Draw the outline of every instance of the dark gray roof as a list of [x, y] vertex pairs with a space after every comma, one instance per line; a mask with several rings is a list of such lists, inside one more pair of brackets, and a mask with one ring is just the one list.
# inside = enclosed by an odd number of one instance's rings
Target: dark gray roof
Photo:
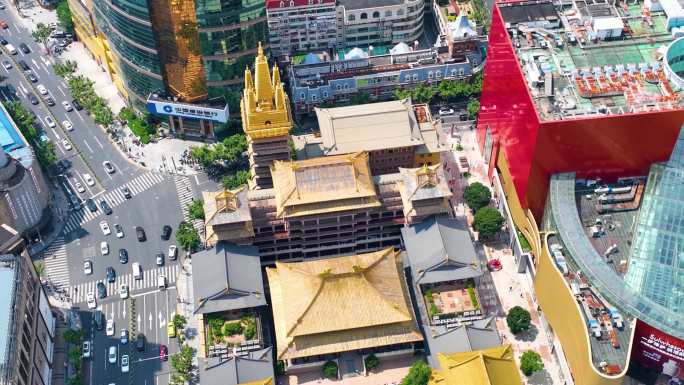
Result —
[[354, 10], [372, 8], [387, 6], [391, 6], [403, 4], [405, 0], [339, 0], [338, 5], [344, 6], [346, 10]]
[[479, 267], [478, 258], [468, 231], [464, 224], [454, 219], [446, 217], [435, 217], [401, 230], [403, 239], [414, 282], [421, 284], [465, 279], [479, 276], [483, 274]]
[[258, 248], [253, 246], [241, 246], [226, 242], [219, 242], [214, 248], [194, 254], [192, 260], [193, 291], [196, 313], [210, 313], [261, 306], [266, 304]]
[[500, 346], [502, 342], [498, 332], [493, 324], [494, 317], [490, 317], [476, 321], [471, 325], [466, 325], [451, 329], [448, 329], [444, 326], [433, 326], [423, 325], [425, 332], [429, 352], [428, 361], [430, 365], [435, 368], [439, 367], [437, 357], [437, 353], [455, 353], [480, 350]]
[[535, 2], [525, 3], [519, 3], [501, 4], [499, 7], [502, 17], [506, 23], [509, 23], [514, 25], [520, 23], [559, 19], [559, 16], [552, 2], [539, 3]]
[[235, 385], [258, 381], [274, 377], [272, 357], [272, 350], [271, 347], [252, 352], [247, 356], [241, 357], [235, 356], [221, 362], [218, 357], [206, 358], [200, 358], [200, 381], [201, 385]]

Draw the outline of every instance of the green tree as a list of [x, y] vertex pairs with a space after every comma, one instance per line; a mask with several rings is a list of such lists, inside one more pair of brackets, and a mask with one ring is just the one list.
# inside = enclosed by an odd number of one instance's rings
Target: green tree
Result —
[[323, 376], [326, 378], [333, 379], [337, 379], [338, 377], [338, 368], [337, 364], [333, 361], [328, 361], [323, 365], [322, 370]]
[[371, 96], [369, 93], [361, 91], [353, 95], [349, 102], [353, 105], [356, 105], [367, 104], [371, 102]]
[[238, 187], [247, 183], [250, 177], [250, 172], [247, 170], [239, 170], [233, 175], [226, 176], [222, 178], [222, 184], [225, 188], [230, 189], [234, 189]]
[[66, 33], [74, 34], [74, 26], [72, 18], [70, 9], [67, 0], [61, 0], [58, 4], [56, 10], [58, 20], [60, 25]]
[[365, 358], [364, 363], [365, 361], [365, 366], [368, 370], [372, 370], [377, 368], [380, 364], [379, 359], [373, 354], [371, 354]]
[[70, 347], [68, 351], [68, 361], [75, 365], [81, 361], [82, 355], [81, 349], [80, 345], [75, 345], [71, 347]]
[[480, 107], [480, 103], [477, 99], [472, 99], [468, 102], [467, 106], [467, 110], [469, 119], [473, 120], [477, 119], [478, 114], [479, 114]]
[[394, 96], [398, 99], [405, 99], [410, 98], [412, 97], [412, 93], [411, 90], [400, 89], [398, 88], [394, 90]]
[[485, 206], [489, 205], [491, 198], [491, 194], [490, 190], [486, 186], [479, 182], [474, 182], [466, 187], [464, 190], [464, 201], [470, 208], [474, 212]]
[[186, 318], [182, 315], [179, 314], [175, 314], [172, 320], [173, 325], [178, 329], [184, 329], [187, 323], [187, 322]]
[[408, 373], [401, 381], [400, 385], [425, 385], [427, 384], [431, 374], [431, 369], [424, 360], [420, 360], [413, 363], [410, 368]]
[[182, 222], [179, 227], [176, 233], [176, 239], [178, 243], [185, 250], [194, 250], [199, 246], [200, 242], [200, 238], [198, 233], [196, 229], [190, 224], [186, 222]]
[[540, 356], [536, 351], [528, 350], [523, 353], [520, 360], [520, 368], [523, 373], [527, 376], [531, 376], [534, 372], [544, 370], [544, 364]]
[[190, 380], [191, 372], [193, 368], [193, 364], [192, 362], [194, 353], [194, 349], [186, 345], [181, 347], [179, 352], [171, 356], [171, 366], [173, 370], [173, 373], [176, 377], [176, 384], [182, 384]]
[[256, 322], [252, 319], [250, 319], [250, 321], [245, 323], [244, 330], [244, 335], [246, 340], [251, 340], [255, 338], [257, 334], [256, 326]]
[[67, 79], [74, 74], [77, 68], [77, 62], [71, 60], [67, 60], [62, 63], [56, 63], [53, 65], [53, 69], [57, 75], [63, 78]]
[[240, 322], [229, 322], [224, 325], [223, 330], [223, 334], [228, 336], [232, 336], [243, 333], [243, 327]]
[[35, 270], [39, 278], [41, 278], [44, 276], [45, 272], [45, 267], [43, 263], [41, 262], [35, 262], [34, 264]]
[[51, 33], [51, 29], [46, 24], [42, 23], [38, 23], [35, 28], [31, 33], [34, 40], [39, 43], [42, 44], [49, 56], [49, 50], [47, 46], [47, 43]]
[[429, 103], [437, 93], [435, 88], [425, 83], [421, 83], [412, 91], [412, 100], [419, 103]]
[[82, 340], [82, 331], [78, 330], [69, 329], [65, 331], [64, 330], [63, 337], [66, 343], [71, 344], [80, 344]]
[[72, 76], [67, 79], [67, 84], [72, 95], [75, 99], [83, 103], [85, 107], [89, 107], [85, 103], [93, 103], [89, 99], [94, 96], [94, 82], [82, 75]]
[[91, 110], [92, 115], [93, 113], [93, 118], [96, 123], [105, 126], [105, 127], [111, 125], [114, 121], [114, 116], [112, 111], [103, 99], [98, 97], [95, 105]]
[[56, 148], [55, 144], [51, 141], [45, 142], [39, 142], [34, 144], [34, 148], [36, 153], [37, 160], [45, 169], [57, 162]]
[[513, 334], [517, 334], [524, 331], [529, 329], [531, 325], [531, 317], [529, 312], [525, 309], [519, 306], [514, 306], [516, 307], [511, 308], [507, 314], [506, 319], [510, 330]]
[[499, 232], [505, 220], [497, 209], [490, 207], [483, 207], [476, 212], [473, 223], [473, 227], [479, 234], [482, 238], [489, 238]]
[[276, 363], [276, 375], [280, 376], [285, 374], [285, 366], [284, 361], [280, 360], [279, 359]]

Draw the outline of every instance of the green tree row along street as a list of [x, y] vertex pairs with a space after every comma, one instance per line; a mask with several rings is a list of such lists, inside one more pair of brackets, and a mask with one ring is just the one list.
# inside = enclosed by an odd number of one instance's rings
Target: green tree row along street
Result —
[[65, 79], [73, 98], [78, 101], [92, 115], [95, 122], [107, 127], [113, 123], [114, 119], [114, 115], [104, 99], [96, 94], [94, 88], [94, 82], [83, 75], [76, 75], [77, 63], [69, 61], [59, 64], [55, 64], [53, 67], [56, 73]]
[[56, 11], [58, 20], [60, 25], [64, 31], [73, 35], [74, 33], [74, 24], [72, 18], [71, 12], [67, 0], [60, 0], [57, 6]]
[[470, 81], [460, 80], [443, 80], [438, 83], [421, 83], [413, 89], [395, 89], [394, 94], [397, 99], [410, 98], [419, 103], [452, 103], [478, 97], [482, 90], [482, 74], [478, 72]]
[[7, 110], [22, 134], [33, 148], [39, 163], [42, 167], [46, 169], [55, 163], [57, 159], [55, 144], [49, 140], [41, 140], [39, 134], [34, 126], [35, 122], [35, 118], [29, 112], [21, 103], [16, 102], [5, 102], [4, 105]]
[[196, 229], [189, 223], [185, 222], [181, 222], [176, 233], [176, 240], [184, 250], [188, 251], [192, 251], [198, 248], [200, 244], [200, 238], [198, 233]]

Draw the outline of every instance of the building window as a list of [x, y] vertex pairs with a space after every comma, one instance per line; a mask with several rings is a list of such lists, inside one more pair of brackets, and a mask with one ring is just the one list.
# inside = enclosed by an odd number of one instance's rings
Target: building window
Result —
[[451, 71], [451, 75], [452, 77], [456, 77], [456, 69], [452, 69]]
[[385, 17], [391, 17], [392, 15], [392, 10], [387, 10], [385, 13]]
[[360, 19], [364, 20], [368, 18], [367, 14], [364, 12], [365, 13], [361, 13], [360, 18]]
[[463, 68], [459, 68], [458, 73], [461, 78], [464, 74], [464, 72]]
[[279, 4], [281, 8], [285, 6], [285, 5], [284, 1], [281, 1], [280, 4]]
[[435, 77], [438, 79], [440, 79], [442, 76], [441, 72], [439, 71], [435, 73]]
[[478, 60], [476, 59], [472, 59], [473, 66], [477, 66], [478, 64]]
[[344, 90], [349, 89], [349, 84], [344, 84], [344, 89], [346, 89]]
[[312, 95], [312, 101], [315, 101], [313, 102], [317, 101], [317, 95]]
[[293, 0], [290, 0], [289, 5], [291, 7], [293, 7], [295, 4]]
[[376, 19], [380, 17], [380, 13], [378, 11], [374, 11], [376, 12], [373, 12], [372, 16], [375, 20]]
[[400, 16], [404, 15], [404, 11], [403, 9], [400, 9], [397, 11], [397, 15]]
[[304, 100], [306, 99], [306, 95], [303, 91], [301, 94], [300, 92], [300, 100]]
[[348, 21], [355, 21], [355, 15], [351, 14], [350, 16], [349, 14]]
[[418, 81], [418, 74], [413, 74], [413, 81]]
[[411, 77], [408, 73], [405, 77], [405, 81], [408, 82], [412, 81], [411, 80]]
[[342, 88], [343, 87], [339, 84], [337, 84], [336, 87], [337, 90], [341, 90]]
[[326, 99], [328, 98], [328, 93], [327, 91], [323, 91], [323, 98]]
[[433, 72], [431, 71], [429, 71], [427, 77], [428, 75], [428, 79], [431, 80], [433, 79]]

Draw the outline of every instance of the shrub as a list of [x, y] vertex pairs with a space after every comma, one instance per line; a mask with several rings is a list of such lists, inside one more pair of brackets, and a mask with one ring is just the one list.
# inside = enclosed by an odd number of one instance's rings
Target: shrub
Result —
[[243, 328], [240, 322], [232, 322], [230, 323], [226, 323], [223, 328], [223, 331], [225, 335], [231, 336], [239, 334], [241, 334], [243, 330]]
[[200, 199], [197, 200], [193, 199], [191, 203], [188, 206], [188, 212], [190, 219], [194, 220], [198, 220], [199, 219], [204, 220], [205, 218], [203, 203], [204, 202]]
[[413, 363], [410, 368], [408, 373], [401, 381], [400, 385], [425, 385], [427, 384], [431, 374], [431, 369], [425, 361], [420, 360]]
[[367, 370], [372, 370], [378, 367], [379, 365], [379, 360], [373, 353], [365, 358], [365, 365]]
[[330, 379], [337, 379], [338, 372], [338, 368], [337, 364], [333, 361], [328, 361], [323, 365], [322, 370], [323, 376]]
[[473, 305], [475, 309], [479, 309], [480, 307], [475, 290], [474, 285], [472, 282], [468, 284], [467, 289], [470, 298]]
[[491, 207], [481, 207], [476, 213], [474, 218], [473, 227], [479, 234], [483, 238], [489, 238], [498, 233], [503, 225], [504, 219], [499, 211]]
[[534, 351], [528, 350], [522, 354], [520, 362], [520, 368], [523, 373], [527, 376], [531, 376], [534, 372], [539, 371], [544, 369], [544, 364], [539, 354]]
[[466, 203], [470, 208], [474, 212], [483, 207], [487, 206], [490, 202], [491, 198], [491, 194], [490, 190], [486, 186], [479, 182], [476, 182], [466, 187], [464, 191], [464, 199]]
[[280, 360], [279, 359], [276, 363], [276, 375], [278, 375], [279, 376], [284, 374], [285, 372], [285, 366], [284, 361]]
[[516, 306], [510, 309], [506, 317], [507, 323], [511, 332], [514, 334], [517, 334], [523, 331], [528, 330], [531, 325], [531, 317], [529, 312], [520, 306]]

